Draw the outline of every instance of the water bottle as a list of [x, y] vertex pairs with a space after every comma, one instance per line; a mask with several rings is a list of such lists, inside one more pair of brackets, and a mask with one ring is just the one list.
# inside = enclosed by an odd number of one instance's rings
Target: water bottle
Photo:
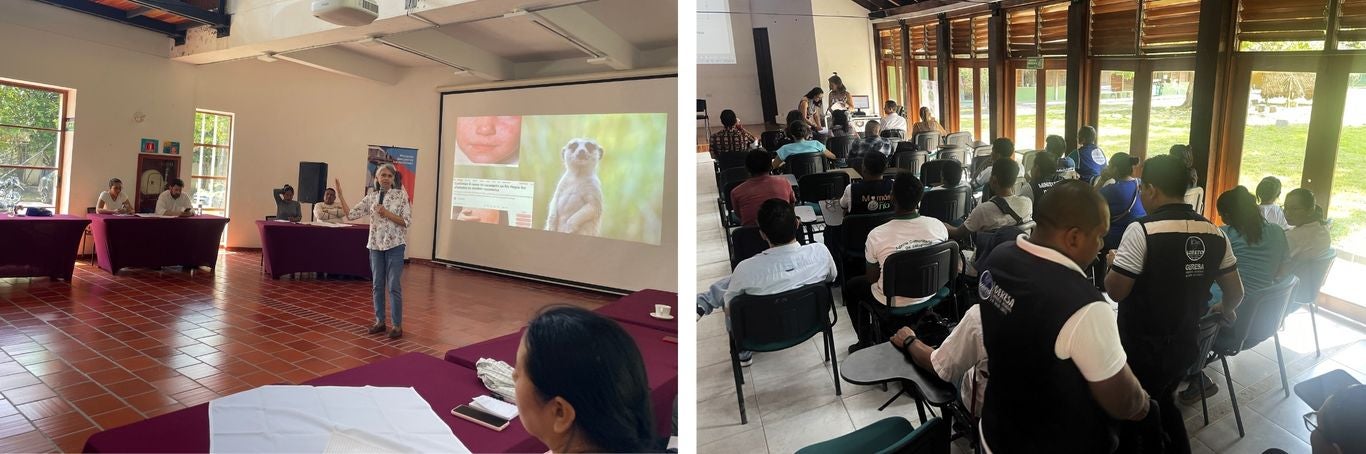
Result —
[[202, 215], [203, 213], [202, 203], [198, 204], [197, 203], [195, 214], [198, 215]]

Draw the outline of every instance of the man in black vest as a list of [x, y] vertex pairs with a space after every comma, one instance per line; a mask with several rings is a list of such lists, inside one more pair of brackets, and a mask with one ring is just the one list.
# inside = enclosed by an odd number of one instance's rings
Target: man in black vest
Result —
[[[1222, 231], [1183, 202], [1188, 176], [1184, 163], [1177, 157], [1164, 155], [1148, 159], [1143, 166], [1143, 181], [1140, 187], [1144, 207], [1156, 207], [1125, 229], [1119, 248], [1106, 260], [1113, 262], [1112, 271], [1105, 279], [1105, 286], [1110, 296], [1119, 302], [1118, 324], [1122, 342], [1135, 374], [1144, 387], [1157, 401], [1164, 417], [1162, 424], [1171, 452], [1190, 453], [1187, 433], [1173, 396], [1186, 371], [1198, 360], [1198, 321], [1208, 311], [1219, 313], [1232, 321], [1235, 307], [1242, 301], [1243, 291], [1232, 250]], [[1123, 443], [1126, 448], [1151, 450], [1152, 440], [1140, 440], [1135, 427], [1125, 426]], [[1217, 281], [1224, 293], [1222, 301], [1211, 308], [1207, 307], [1211, 284]]]
[[1094, 189], [1079, 180], [1060, 183], [1043, 197], [1035, 217], [1037, 226], [1031, 235], [997, 247], [989, 257], [979, 280], [983, 339], [992, 368], [980, 426], [988, 452], [1045, 452], [1108, 453], [1116, 447], [1115, 420], [1141, 421], [1149, 415], [1150, 401], [1126, 363], [1112, 309], [1081, 269], [1097, 255], [1108, 227], [1108, 206]]

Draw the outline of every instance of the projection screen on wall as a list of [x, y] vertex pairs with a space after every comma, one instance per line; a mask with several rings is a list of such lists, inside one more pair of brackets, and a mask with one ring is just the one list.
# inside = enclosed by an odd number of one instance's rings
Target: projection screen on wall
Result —
[[676, 76], [594, 82], [555, 86], [442, 93], [440, 189], [433, 258], [443, 261], [620, 290], [651, 288], [673, 290], [676, 286], [676, 134], [674, 125]]

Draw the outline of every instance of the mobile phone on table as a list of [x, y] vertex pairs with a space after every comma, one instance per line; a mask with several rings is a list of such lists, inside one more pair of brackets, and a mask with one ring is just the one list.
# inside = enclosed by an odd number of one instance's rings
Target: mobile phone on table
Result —
[[452, 415], [472, 422], [496, 431], [500, 431], [506, 428], [510, 421], [468, 405], [460, 405], [451, 410]]
[[678, 339], [676, 337], [672, 336], [664, 336], [663, 341], [670, 343], [676, 344], [678, 343]]

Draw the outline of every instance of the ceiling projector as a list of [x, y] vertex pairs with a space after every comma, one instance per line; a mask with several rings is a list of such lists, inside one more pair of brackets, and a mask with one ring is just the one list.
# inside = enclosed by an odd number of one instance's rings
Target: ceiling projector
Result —
[[379, 8], [375, 0], [311, 0], [311, 12], [315, 17], [334, 24], [345, 26], [354, 26], [370, 24], [378, 17]]

